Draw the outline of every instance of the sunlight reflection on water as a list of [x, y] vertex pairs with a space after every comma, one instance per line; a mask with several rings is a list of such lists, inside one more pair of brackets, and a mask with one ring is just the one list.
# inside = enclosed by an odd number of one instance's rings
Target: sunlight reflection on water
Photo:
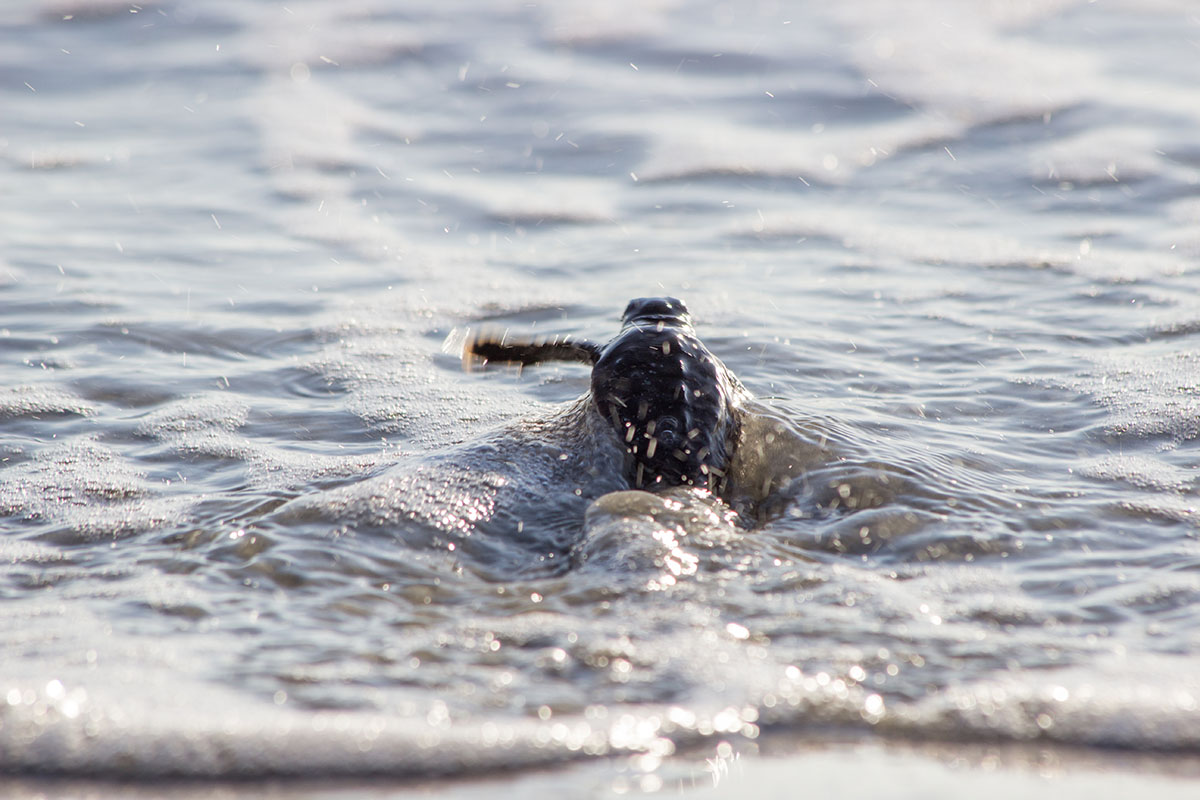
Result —
[[[903, 8], [862, 0], [836, 8], [645, 3], [488, 9], [457, 2], [418, 12], [388, 3], [128, 3], [16, 3], [0, 12], [5, 117], [0, 168], [16, 190], [0, 196], [0, 372], [0, 591], [3, 595], [0, 742], [8, 768], [42, 773], [237, 776], [476, 773], [626, 751], [645, 759], [640, 791], [668, 788], [672, 752], [720, 737], [757, 744], [788, 731], [843, 730], [915, 740], [1035, 742], [1196, 753], [1198, 460], [1197, 88], [1178, 65], [1194, 62], [1197, 22], [1186, 4], [1038, 2], [965, 11], [948, 1]], [[484, 328], [608, 341], [629, 298], [664, 293], [686, 299], [701, 337], [760, 400], [742, 421], [753, 463], [728, 507], [711, 498], [630, 494], [576, 401], [590, 385], [581, 364], [462, 373], [452, 332]]]

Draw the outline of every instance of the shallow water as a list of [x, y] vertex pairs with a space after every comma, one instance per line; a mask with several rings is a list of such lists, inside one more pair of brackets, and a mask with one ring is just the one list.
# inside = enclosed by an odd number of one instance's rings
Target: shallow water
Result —
[[[1199, 18], [1188, 2], [1036, 2], [981, 8], [948, 2], [724, 5], [687, 2], [402, 8], [388, 2], [94, 2], [9, 3], [1, 12], [0, 255], [0, 595], [0, 754], [5, 772], [133, 777], [440, 776], [631, 752], [650, 776], [679, 747], [831, 729], [908, 741], [1027, 742], [1196, 753], [1200, 748], [1200, 349]], [[456, 349], [470, 328], [610, 338], [631, 296], [684, 297], [702, 338], [756, 396], [742, 449], [772, 480], [765, 501], [739, 514], [707, 497], [621, 494], [613, 454], [580, 419], [589, 373], [577, 364], [463, 373]]]

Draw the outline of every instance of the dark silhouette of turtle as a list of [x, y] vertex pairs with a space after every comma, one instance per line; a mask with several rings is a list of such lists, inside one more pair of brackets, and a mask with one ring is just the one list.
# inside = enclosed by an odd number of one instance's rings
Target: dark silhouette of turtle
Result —
[[466, 343], [463, 363], [506, 362], [526, 365], [555, 360], [577, 361], [592, 364], [590, 406], [609, 422], [626, 451], [626, 478], [634, 488], [653, 490], [676, 486], [702, 487], [719, 494], [724, 491], [726, 474], [738, 432], [737, 402], [746, 391], [715, 355], [696, 337], [688, 311], [680, 300], [669, 297], [633, 299], [624, 311], [622, 331], [606, 346], [562, 336], [541, 340], [511, 340], [506, 336], [477, 335]]

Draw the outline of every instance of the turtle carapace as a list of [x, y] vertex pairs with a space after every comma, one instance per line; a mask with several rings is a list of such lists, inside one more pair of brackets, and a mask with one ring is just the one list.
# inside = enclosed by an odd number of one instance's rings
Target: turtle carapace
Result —
[[744, 390], [721, 362], [696, 336], [686, 305], [671, 296], [633, 299], [625, 310], [621, 332], [605, 346], [561, 336], [539, 341], [480, 336], [467, 341], [463, 359], [530, 364], [557, 359], [592, 363], [591, 405], [612, 427], [626, 451], [626, 476], [632, 487], [651, 490], [675, 486], [696, 486], [720, 493], [737, 432], [736, 397]]

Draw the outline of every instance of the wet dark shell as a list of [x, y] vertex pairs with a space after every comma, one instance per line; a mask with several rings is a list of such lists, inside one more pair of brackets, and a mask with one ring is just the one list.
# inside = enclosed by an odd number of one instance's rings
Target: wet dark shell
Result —
[[576, 360], [593, 362], [591, 393], [595, 410], [610, 423], [627, 452], [626, 477], [632, 487], [650, 489], [687, 485], [723, 491], [726, 470], [737, 431], [734, 404], [740, 385], [696, 336], [686, 306], [674, 297], [634, 299], [626, 309], [620, 334], [604, 347], [560, 338], [539, 342], [481, 338], [468, 343], [466, 354], [487, 360], [532, 363], [547, 360]]

